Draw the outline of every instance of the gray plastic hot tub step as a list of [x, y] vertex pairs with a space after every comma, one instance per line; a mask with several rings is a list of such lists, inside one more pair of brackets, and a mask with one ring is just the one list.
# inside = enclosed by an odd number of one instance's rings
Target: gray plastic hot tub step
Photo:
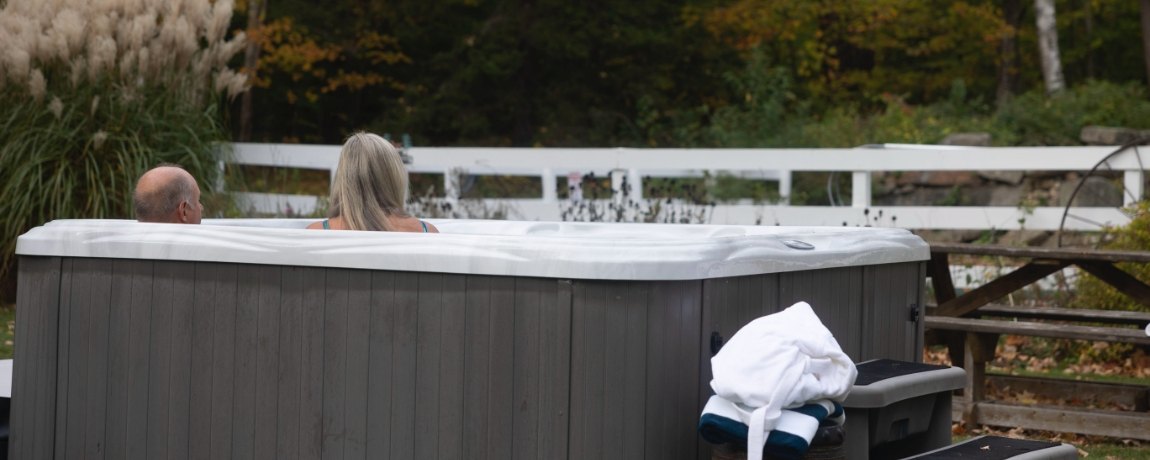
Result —
[[843, 405], [846, 415], [846, 451], [850, 460], [899, 458], [951, 445], [951, 418], [952, 392], [965, 386], [966, 374], [962, 368], [886, 359], [878, 359], [857, 364], [858, 378]]
[[910, 457], [906, 459], [929, 460], [974, 459], [991, 460], [1069, 460], [1078, 458], [1077, 449], [1070, 444], [1029, 440], [1022, 440], [996, 436], [980, 436], [966, 441]]

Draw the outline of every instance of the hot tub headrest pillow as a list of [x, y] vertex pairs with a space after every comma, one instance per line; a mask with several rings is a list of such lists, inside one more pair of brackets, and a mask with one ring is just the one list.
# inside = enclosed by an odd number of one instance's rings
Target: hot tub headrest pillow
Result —
[[846, 398], [857, 375], [857, 371], [852, 361], [843, 351], [831, 333], [821, 322], [806, 302], [799, 302], [780, 312], [755, 319], [737, 331], [711, 360], [713, 373], [712, 388], [718, 396], [753, 409], [748, 434], [748, 460], [761, 460], [767, 435], [776, 425], [783, 409], [819, 399], [830, 399], [841, 403]]

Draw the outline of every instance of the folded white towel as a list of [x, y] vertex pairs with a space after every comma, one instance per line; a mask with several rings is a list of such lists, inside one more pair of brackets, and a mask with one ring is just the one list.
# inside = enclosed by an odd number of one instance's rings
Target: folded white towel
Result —
[[[841, 426], [845, 419], [842, 405], [823, 398], [798, 407], [784, 409], [774, 429], [769, 433], [764, 450], [773, 458], [782, 460], [799, 459], [806, 453], [814, 436], [822, 423], [833, 423]], [[752, 412], [749, 408], [741, 407], [716, 395], [711, 397], [707, 403], [700, 419], [698, 430], [704, 439], [713, 444], [732, 443], [742, 445], [747, 444], [748, 425]]]

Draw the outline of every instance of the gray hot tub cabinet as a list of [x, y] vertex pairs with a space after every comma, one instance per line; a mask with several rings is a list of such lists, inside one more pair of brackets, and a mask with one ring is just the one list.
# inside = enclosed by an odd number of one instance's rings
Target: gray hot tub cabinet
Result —
[[[709, 393], [711, 340], [728, 337], [749, 320], [807, 300], [854, 361], [881, 358], [919, 361], [923, 327], [915, 314], [923, 296], [925, 243], [905, 231], [889, 229], [797, 229], [773, 227], [666, 226], [434, 221], [444, 235], [328, 232], [218, 225], [186, 226], [95, 221], [59, 221], [20, 237], [17, 337], [10, 447], [11, 458], [333, 458], [456, 459], [709, 458], [709, 446], [694, 433], [698, 417]], [[803, 239], [816, 247], [804, 253], [778, 244], [781, 239]], [[259, 223], [268, 227], [294, 227], [290, 221]]]

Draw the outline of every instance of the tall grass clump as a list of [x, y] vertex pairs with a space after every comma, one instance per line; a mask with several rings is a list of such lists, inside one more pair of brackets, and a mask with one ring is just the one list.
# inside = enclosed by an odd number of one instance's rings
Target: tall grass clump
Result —
[[223, 96], [233, 97], [247, 88], [246, 78], [227, 67], [227, 62], [243, 48], [243, 33], [227, 37], [234, 1], [230, 0], [0, 0], [0, 95], [0, 236], [0, 280], [12, 272], [16, 237], [36, 225], [59, 218], [131, 218], [130, 195], [136, 179], [143, 171], [162, 162], [179, 163], [195, 176], [206, 193], [214, 192], [217, 153], [212, 151], [216, 142], [225, 139], [221, 108]]

